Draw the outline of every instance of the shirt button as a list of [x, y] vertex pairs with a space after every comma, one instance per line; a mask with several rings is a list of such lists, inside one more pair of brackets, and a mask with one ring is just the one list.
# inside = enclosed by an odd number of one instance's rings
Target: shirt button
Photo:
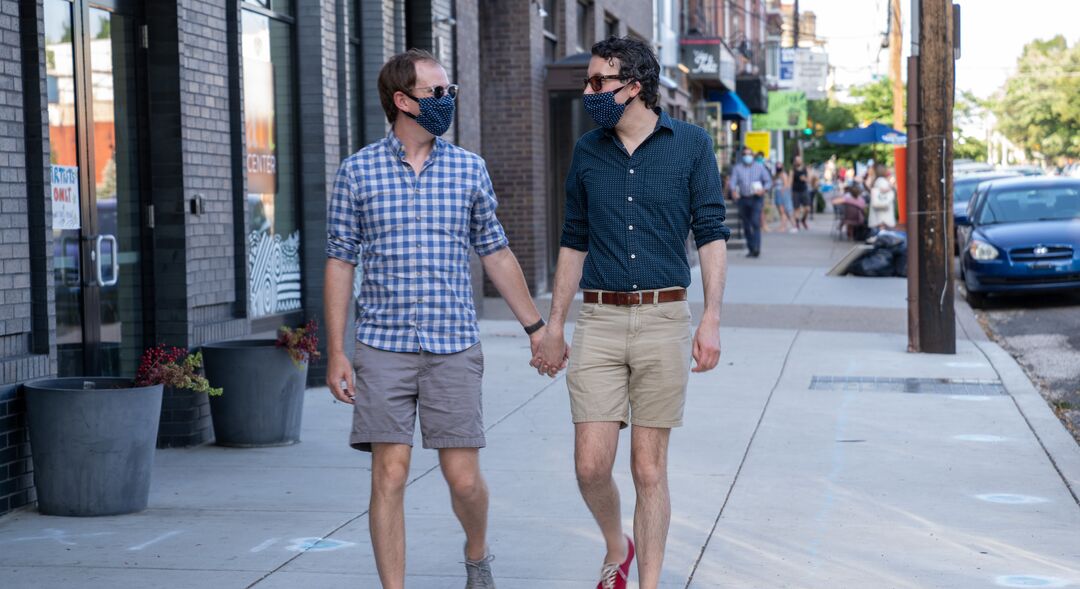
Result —
[[628, 197], [627, 200], [629, 201], [633, 201], [633, 197]]
[[633, 225], [631, 225], [627, 228], [630, 230], [633, 230], [634, 229]]
[[629, 173], [631, 174], [635, 174], [634, 169], [629, 169]]
[[419, 215], [416, 215], [416, 220], [421, 220], [421, 215], [417, 214]]
[[636, 254], [631, 254], [630, 257], [632, 259], [636, 259]]
[[638, 285], [634, 284], [633, 283], [632, 288], [636, 290], [638, 287]]
[[418, 249], [422, 249], [422, 245], [421, 243], [417, 243], [416, 246]]

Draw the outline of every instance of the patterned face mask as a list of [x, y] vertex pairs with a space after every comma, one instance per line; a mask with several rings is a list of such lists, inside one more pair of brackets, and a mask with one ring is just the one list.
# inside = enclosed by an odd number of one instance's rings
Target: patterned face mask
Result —
[[603, 128], [610, 129], [614, 128], [621, 119], [627, 105], [636, 97], [632, 97], [622, 104], [616, 102], [614, 96], [626, 87], [626, 85], [615, 90], [608, 92], [583, 95], [584, 107], [597, 125]]
[[453, 121], [456, 104], [454, 95], [447, 93], [438, 98], [433, 97], [417, 98], [409, 94], [405, 94], [420, 105], [420, 115], [415, 115], [403, 110], [406, 115], [412, 118], [422, 127], [434, 136], [441, 136], [448, 130]]

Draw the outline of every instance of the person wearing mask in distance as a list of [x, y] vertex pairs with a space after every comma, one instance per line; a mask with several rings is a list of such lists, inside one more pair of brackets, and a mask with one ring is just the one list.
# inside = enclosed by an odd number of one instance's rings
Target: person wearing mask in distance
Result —
[[[340, 167], [328, 207], [325, 285], [325, 314], [328, 327], [328, 384], [335, 399], [355, 405], [350, 445], [372, 453], [369, 527], [379, 579], [385, 589], [403, 589], [405, 577], [405, 533], [403, 503], [418, 409], [424, 448], [437, 448], [441, 469], [450, 491], [452, 508], [465, 533], [464, 558], [468, 589], [495, 588], [487, 542], [488, 490], [479, 469], [479, 449], [485, 445], [481, 400], [483, 361], [470, 276], [470, 248], [480, 256], [486, 273], [524, 327], [535, 354], [545, 333], [544, 323], [531, 298], [521, 270], [495, 213], [498, 203], [483, 159], [440, 138], [453, 122], [458, 86], [449, 83], [444, 67], [428, 52], [412, 50], [392, 57], [379, 72], [378, 87], [383, 109], [392, 127], [387, 136], [346, 159]], [[344, 352], [343, 336], [358, 255], [365, 271], [359, 294], [355, 356], [351, 364]]]
[[[579, 490], [599, 527], [606, 545], [598, 589], [625, 589], [636, 549], [639, 588], [656, 589], [660, 578], [670, 520], [670, 500], [667, 481], [667, 455], [671, 429], [681, 425], [691, 358], [697, 363], [693, 370], [700, 373], [716, 367], [720, 353], [720, 311], [725, 279], [727, 230], [721, 182], [711, 138], [704, 129], [673, 119], [657, 107], [660, 67], [649, 45], [631, 38], [612, 37], [593, 46], [583, 95], [585, 109], [598, 126], [578, 140], [566, 180], [565, 220], [554, 282], [549, 327], [534, 366], [545, 372], [558, 368], [570, 352], [567, 382], [575, 431], [575, 465]], [[623, 535], [620, 495], [612, 475], [620, 428], [631, 424], [631, 468], [636, 494], [632, 539]], [[691, 279], [684, 240], [692, 229], [699, 250], [705, 297], [704, 313], [693, 337], [686, 289]], [[567, 312], [578, 288], [585, 290], [570, 349], [562, 334]]]
[[741, 162], [732, 167], [729, 181], [731, 193], [736, 203], [748, 250], [747, 257], [755, 258], [760, 256], [761, 246], [761, 223], [764, 195], [772, 187], [772, 176], [764, 165], [755, 161], [750, 147], [744, 147]]

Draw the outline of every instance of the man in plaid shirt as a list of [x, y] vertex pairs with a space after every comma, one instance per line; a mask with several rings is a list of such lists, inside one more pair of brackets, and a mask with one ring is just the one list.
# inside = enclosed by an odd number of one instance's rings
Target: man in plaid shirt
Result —
[[[405, 554], [403, 499], [418, 408], [424, 448], [438, 448], [441, 468], [450, 489], [453, 508], [466, 534], [465, 561], [469, 589], [494, 588], [486, 542], [488, 491], [479, 470], [478, 450], [485, 445], [481, 400], [482, 355], [470, 277], [469, 248], [480, 255], [485, 271], [529, 335], [534, 355], [545, 332], [544, 323], [531, 298], [524, 276], [495, 213], [497, 202], [483, 159], [440, 138], [453, 121], [457, 86], [449, 83], [445, 69], [427, 52], [412, 50], [389, 59], [379, 75], [380, 100], [392, 129], [385, 138], [362, 149], [342, 162], [328, 208], [328, 229], [325, 314], [329, 332], [328, 385], [337, 400], [355, 405], [350, 443], [355, 449], [372, 452], [372, 485], [369, 516], [370, 530], [379, 575], [384, 588], [400, 589], [404, 586]], [[344, 335], [355, 266], [362, 260], [364, 273], [358, 301], [355, 356], [351, 364], [344, 352]]]

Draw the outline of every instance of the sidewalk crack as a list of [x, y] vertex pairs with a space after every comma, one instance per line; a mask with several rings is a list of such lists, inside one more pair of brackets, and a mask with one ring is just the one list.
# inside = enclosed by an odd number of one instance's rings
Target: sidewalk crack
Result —
[[783, 379], [793, 349], [802, 331], [797, 329], [786, 351], [781, 368], [763, 407], [753, 431], [748, 441], [739, 465], [735, 472], [734, 477], [707, 537], [692, 565], [684, 588], [689, 589], [692, 583], [695, 574], [703, 558], [709, 544], [716, 530], [745, 464], [752, 446], [775, 393]]

